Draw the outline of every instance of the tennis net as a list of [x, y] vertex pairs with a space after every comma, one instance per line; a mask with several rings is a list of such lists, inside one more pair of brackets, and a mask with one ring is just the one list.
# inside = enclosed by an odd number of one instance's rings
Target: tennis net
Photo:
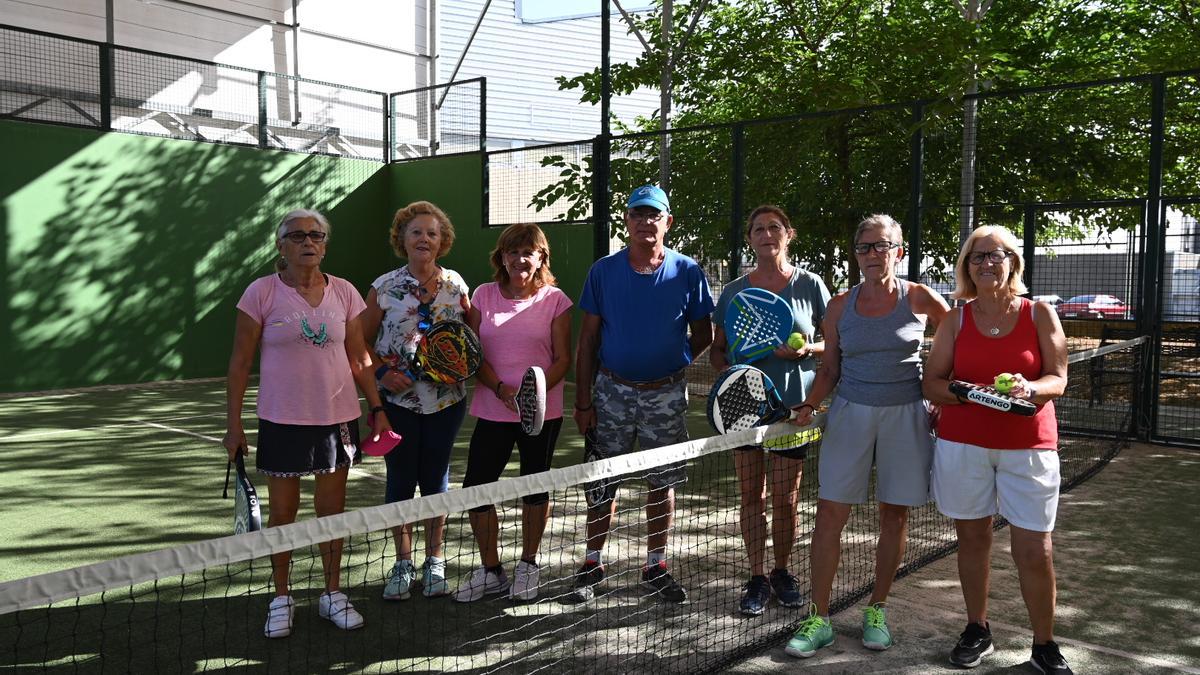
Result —
[[[749, 568], [739, 525], [740, 498], [731, 449], [797, 431], [795, 427], [780, 424], [430, 496], [104, 562], [0, 585], [0, 665], [124, 672], [208, 671], [250, 667], [291, 672], [430, 672], [628, 671], [632, 668], [695, 672], [713, 671], [780, 642], [795, 629], [808, 610], [771, 605], [762, 617], [743, 617], [737, 609]], [[451, 593], [481, 564], [468, 518], [470, 508], [493, 503], [498, 510], [500, 558], [510, 577], [520, 552], [523, 495], [548, 492], [553, 506], [539, 552], [540, 576], [536, 601], [511, 602], [503, 593], [465, 604], [448, 597], [384, 601], [380, 596], [395, 556], [391, 528], [447, 515], [444, 555]], [[1064, 489], [1086, 478], [1120, 451], [1130, 425], [1145, 341], [1134, 340], [1071, 356], [1068, 393], [1058, 401]], [[687, 604], [670, 603], [640, 587], [646, 556], [646, 478], [679, 461], [686, 464], [688, 481], [676, 489], [675, 516], [667, 552], [670, 571], [690, 595]], [[619, 480], [618, 508], [604, 552], [607, 576], [600, 594], [583, 604], [572, 598], [573, 580], [584, 556], [588, 485]], [[878, 527], [874, 503], [856, 507], [843, 537], [842, 565], [834, 589], [834, 611], [846, 608], [870, 592]], [[318, 543], [344, 536], [342, 588], [366, 620], [362, 629], [344, 632], [318, 617], [318, 598], [325, 585]], [[954, 550], [953, 525], [928, 504], [910, 513], [910, 539], [901, 576]], [[292, 636], [273, 641], [262, 635], [272, 594], [270, 553], [294, 549], [290, 579], [296, 604]], [[816, 464], [821, 442], [811, 443], [800, 492], [799, 534], [789, 567], [808, 597], [808, 546], [816, 504]], [[424, 559], [419, 536], [414, 562]]]

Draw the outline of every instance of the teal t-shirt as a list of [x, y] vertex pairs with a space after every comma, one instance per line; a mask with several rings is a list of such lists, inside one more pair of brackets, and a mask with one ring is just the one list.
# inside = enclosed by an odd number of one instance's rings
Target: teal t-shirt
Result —
[[[778, 294], [789, 302], [794, 317], [793, 332], [804, 334], [809, 341], [813, 340], [822, 321], [831, 296], [820, 277], [799, 268], [795, 267], [790, 281]], [[812, 355], [798, 361], [780, 359], [771, 354], [764, 358], [751, 364], [764, 372], [773, 382], [786, 405], [793, 407], [802, 403], [813, 383], [818, 360]], [[747, 275], [732, 281], [724, 286], [716, 305], [714, 320], [718, 325], [723, 325], [725, 313], [734, 296], [739, 292], [751, 286]]]

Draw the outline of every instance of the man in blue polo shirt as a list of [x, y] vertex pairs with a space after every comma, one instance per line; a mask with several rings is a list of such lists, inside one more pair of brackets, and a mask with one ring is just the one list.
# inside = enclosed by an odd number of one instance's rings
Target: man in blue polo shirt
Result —
[[[575, 420], [586, 439], [586, 459], [595, 460], [632, 452], [635, 444], [644, 450], [686, 441], [687, 390], [683, 369], [712, 342], [711, 314], [714, 304], [706, 277], [695, 261], [664, 246], [665, 236], [673, 224], [667, 195], [659, 187], [648, 185], [633, 191], [624, 214], [629, 236], [627, 247], [596, 262], [590, 269], [579, 304], [584, 311], [577, 352]], [[674, 511], [674, 486], [686, 480], [685, 467], [679, 463], [647, 475], [648, 560], [642, 575], [642, 585], [668, 602], [684, 603], [688, 595], [667, 570], [666, 549]], [[616, 483], [589, 486], [586, 560], [576, 575], [573, 599], [581, 603], [592, 598], [604, 575], [602, 551], [615, 509]]]

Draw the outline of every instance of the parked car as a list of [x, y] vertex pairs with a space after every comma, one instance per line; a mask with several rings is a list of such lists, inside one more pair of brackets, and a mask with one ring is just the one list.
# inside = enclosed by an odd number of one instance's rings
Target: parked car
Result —
[[1035, 302], [1045, 302], [1056, 308], [1064, 301], [1059, 295], [1053, 294], [1048, 295], [1034, 295], [1031, 299]]
[[1117, 297], [1103, 294], [1074, 296], [1056, 307], [1059, 317], [1066, 318], [1103, 319], [1122, 319], [1129, 316], [1129, 308]]

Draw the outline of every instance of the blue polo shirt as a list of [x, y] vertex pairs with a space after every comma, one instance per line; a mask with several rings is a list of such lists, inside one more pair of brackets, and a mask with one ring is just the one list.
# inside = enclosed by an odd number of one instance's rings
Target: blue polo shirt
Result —
[[708, 317], [713, 312], [714, 304], [707, 280], [701, 268], [693, 259], [669, 249], [665, 249], [665, 261], [653, 274], [639, 274], [631, 268], [627, 248], [594, 262], [585, 282], [579, 304], [584, 311], [601, 318], [599, 357], [600, 364], [622, 377], [634, 381], [649, 381], [669, 376], [688, 365], [693, 359], [687, 337], [687, 327], [690, 322]]

